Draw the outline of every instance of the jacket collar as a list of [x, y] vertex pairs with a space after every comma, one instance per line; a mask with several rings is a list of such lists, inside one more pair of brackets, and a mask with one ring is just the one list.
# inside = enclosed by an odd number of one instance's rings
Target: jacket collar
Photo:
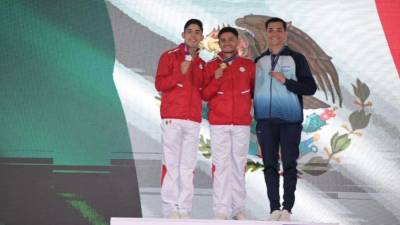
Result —
[[[283, 47], [278, 54], [281, 55], [283, 55], [287, 54], [289, 49], [288, 46], [284, 45], [286, 46], [283, 46]], [[271, 55], [272, 53], [272, 51], [268, 48], [266, 52], [265, 51], [265, 55]]]

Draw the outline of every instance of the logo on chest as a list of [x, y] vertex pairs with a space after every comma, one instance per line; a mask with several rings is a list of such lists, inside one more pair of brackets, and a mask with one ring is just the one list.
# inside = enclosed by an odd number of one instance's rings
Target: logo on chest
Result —
[[280, 70], [281, 72], [286, 74], [287, 73], [291, 73], [292, 72], [292, 68], [289, 66], [280, 66]]

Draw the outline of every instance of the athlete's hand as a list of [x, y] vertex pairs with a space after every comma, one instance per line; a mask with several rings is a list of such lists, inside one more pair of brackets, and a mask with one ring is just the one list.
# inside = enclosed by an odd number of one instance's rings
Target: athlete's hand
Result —
[[191, 61], [187, 61], [185, 60], [181, 63], [181, 67], [180, 70], [181, 68], [181, 73], [184, 75], [187, 73], [191, 63]]
[[219, 79], [223, 76], [223, 72], [225, 68], [221, 67], [220, 67], [215, 71], [214, 75], [215, 79]]
[[271, 70], [270, 75], [273, 77], [279, 82], [283, 84], [286, 82], [286, 78], [283, 74], [279, 72], [272, 71]]

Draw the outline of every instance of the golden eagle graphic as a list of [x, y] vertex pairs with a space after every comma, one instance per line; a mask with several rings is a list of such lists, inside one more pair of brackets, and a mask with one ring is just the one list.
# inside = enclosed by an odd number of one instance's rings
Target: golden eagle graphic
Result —
[[[326, 54], [311, 37], [301, 30], [293, 25], [290, 21], [287, 28], [288, 32], [288, 38], [287, 45], [294, 50], [300, 52], [306, 57], [313, 75], [317, 83], [318, 89], [324, 92], [326, 100], [328, 100], [330, 96], [332, 102], [335, 103], [338, 101], [340, 107], [343, 101], [337, 72], [331, 61], [331, 57]], [[238, 51], [241, 56], [253, 59], [268, 49], [268, 44], [265, 27], [265, 22], [272, 17], [259, 15], [248, 15], [235, 20], [236, 25], [244, 29], [238, 29], [240, 42], [238, 49]], [[201, 46], [206, 50], [215, 54], [220, 51], [218, 44], [218, 40], [217, 35], [220, 28], [219, 26], [213, 29], [205, 38]], [[310, 96], [303, 96], [304, 108], [309, 109], [326, 108], [330, 107], [328, 104]]]

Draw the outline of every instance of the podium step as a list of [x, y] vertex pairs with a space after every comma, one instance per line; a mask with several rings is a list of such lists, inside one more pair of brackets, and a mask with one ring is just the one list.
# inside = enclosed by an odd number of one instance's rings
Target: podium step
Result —
[[289, 222], [281, 221], [268, 221], [246, 220], [241, 221], [233, 220], [210, 220], [188, 219], [171, 219], [149, 218], [119, 218], [113, 217], [115, 218], [111, 218], [111, 222], [110, 225], [187, 225], [185, 224], [194, 225], [209, 225], [213, 224], [222, 225], [233, 225], [231, 224], [238, 225], [340, 225], [337, 223], [321, 223], [303, 222], [293, 221]]

